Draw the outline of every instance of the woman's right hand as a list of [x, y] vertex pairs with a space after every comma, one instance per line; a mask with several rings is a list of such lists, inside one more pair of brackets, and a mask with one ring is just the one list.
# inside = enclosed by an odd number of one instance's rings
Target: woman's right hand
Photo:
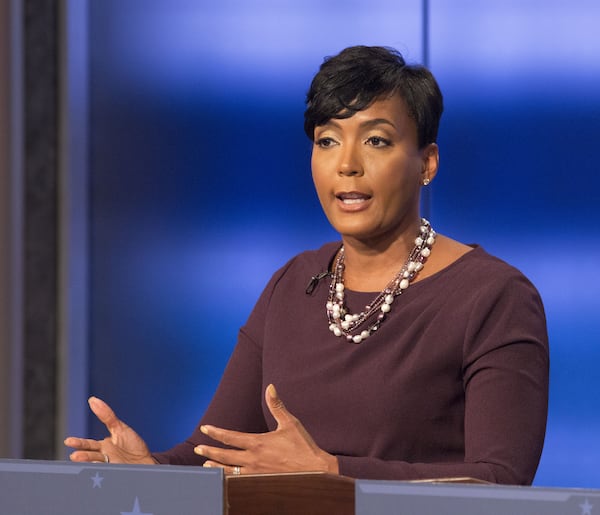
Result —
[[145, 442], [136, 432], [117, 417], [112, 409], [103, 401], [95, 397], [91, 397], [87, 400], [91, 410], [108, 429], [110, 436], [102, 440], [97, 440], [72, 437], [67, 437], [64, 442], [66, 446], [76, 449], [70, 455], [71, 460], [77, 462], [103, 462], [137, 464], [156, 464]]

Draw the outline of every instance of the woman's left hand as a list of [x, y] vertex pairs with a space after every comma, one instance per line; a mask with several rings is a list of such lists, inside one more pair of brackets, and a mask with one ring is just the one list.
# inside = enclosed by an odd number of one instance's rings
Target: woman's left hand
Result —
[[277, 423], [277, 429], [267, 433], [254, 434], [228, 430], [206, 425], [201, 426], [201, 431], [209, 437], [235, 449], [228, 449], [203, 445], [196, 446], [193, 452], [207, 458], [204, 467], [222, 467], [227, 474], [245, 474], [291, 472], [316, 472], [321, 471], [339, 474], [338, 463], [336, 457], [319, 448], [298, 419], [288, 412], [272, 384], [266, 388], [265, 397], [267, 405]]

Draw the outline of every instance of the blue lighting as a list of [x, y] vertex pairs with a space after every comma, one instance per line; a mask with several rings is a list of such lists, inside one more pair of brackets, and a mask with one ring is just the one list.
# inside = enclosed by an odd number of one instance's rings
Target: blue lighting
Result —
[[[421, 1], [291, 1], [106, 0], [91, 3], [91, 165], [92, 171], [91, 392], [104, 398], [159, 451], [189, 435], [208, 403], [235, 342], [236, 335], [270, 275], [296, 253], [337, 238], [322, 215], [310, 181], [309, 144], [302, 130], [303, 99], [310, 80], [324, 57], [352, 44], [379, 44], [397, 47], [412, 62], [422, 61]], [[594, 197], [600, 185], [595, 149], [600, 133], [600, 42], [597, 28], [600, 6], [595, 0], [494, 1], [460, 0], [453, 2], [430, 0], [429, 62], [444, 91], [446, 109], [440, 133], [441, 169], [431, 187], [432, 221], [439, 231], [469, 243], [476, 242], [523, 270], [540, 290], [546, 305], [551, 347], [551, 393], [547, 440], [536, 485], [600, 488], [599, 461], [600, 412], [596, 408], [600, 382], [594, 364], [600, 360], [597, 293], [600, 289], [599, 211]], [[92, 420], [92, 432], [102, 437], [105, 430]]]

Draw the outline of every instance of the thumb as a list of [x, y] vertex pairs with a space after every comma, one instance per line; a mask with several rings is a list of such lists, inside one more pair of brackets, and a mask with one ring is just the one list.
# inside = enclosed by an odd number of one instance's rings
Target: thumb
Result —
[[107, 428], [111, 435], [119, 428], [120, 428], [122, 424], [108, 404], [96, 397], [93, 396], [88, 399], [88, 403], [92, 411], [96, 416]]
[[273, 384], [269, 384], [265, 391], [265, 397], [266, 403], [271, 413], [279, 426], [283, 423], [290, 421], [293, 417], [286, 408], [283, 402], [280, 398]]

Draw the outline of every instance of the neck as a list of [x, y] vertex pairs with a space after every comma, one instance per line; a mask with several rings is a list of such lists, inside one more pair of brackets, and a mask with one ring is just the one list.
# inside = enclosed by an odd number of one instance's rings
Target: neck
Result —
[[345, 247], [341, 249], [335, 260], [332, 280], [326, 306], [329, 324], [329, 329], [336, 337], [343, 337], [357, 344], [370, 337], [372, 333], [376, 331], [391, 310], [394, 299], [410, 286], [411, 282], [415, 280], [430, 254], [431, 248], [435, 241], [435, 232], [426, 221], [415, 237], [415, 244], [405, 259], [403, 264], [387, 282], [386, 284], [370, 303], [366, 305], [363, 311], [356, 313], [350, 313], [344, 301], [346, 286], [348, 286], [348, 278], [345, 274]]
[[366, 291], [370, 292], [379, 291], [385, 287], [391, 278], [395, 276], [403, 265], [415, 244], [415, 238], [419, 235], [420, 217], [417, 222], [413, 223], [399, 234], [385, 240], [380, 239], [376, 242], [360, 240], [356, 238], [342, 238], [345, 251], [345, 269], [344, 280], [347, 288], [357, 291]]

